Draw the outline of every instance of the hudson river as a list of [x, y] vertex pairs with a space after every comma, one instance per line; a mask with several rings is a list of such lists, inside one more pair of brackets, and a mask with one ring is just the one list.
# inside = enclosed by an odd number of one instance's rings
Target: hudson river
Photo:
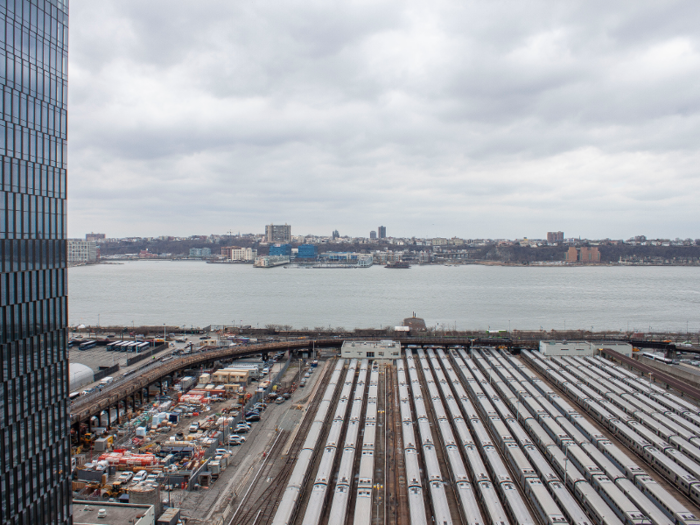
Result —
[[250, 265], [227, 265], [198, 262], [166, 262], [140, 261], [120, 264], [77, 267], [69, 270], [69, 301], [70, 323], [90, 325], [101, 325], [151, 325], [206, 326], [212, 324], [239, 324], [263, 327], [268, 324], [290, 325], [296, 328], [343, 327], [347, 329], [394, 326], [414, 312], [430, 326], [442, 325], [459, 329], [573, 329], [659, 331], [697, 332], [700, 328], [700, 267], [590, 267], [416, 266], [409, 269], [386, 269], [379, 265], [368, 269], [309, 269], [291, 268], [255, 269]]

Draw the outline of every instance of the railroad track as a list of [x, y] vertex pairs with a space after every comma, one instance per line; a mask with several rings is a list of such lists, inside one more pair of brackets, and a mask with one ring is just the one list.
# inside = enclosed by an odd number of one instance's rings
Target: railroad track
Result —
[[[264, 497], [268, 492], [279, 484], [279, 478], [285, 473], [283, 468], [275, 477], [270, 487], [261, 494], [258, 498], [246, 505], [243, 501], [229, 521], [231, 524], [236, 519], [235, 523], [243, 525], [250, 523], [255, 523], [263, 509], [260, 504], [264, 503], [260, 499]], [[284, 447], [284, 444], [290, 433], [288, 430], [281, 430], [274, 445], [266, 459], [266, 465], [256, 477], [248, 489], [248, 493], [252, 496], [258, 492], [258, 488], [262, 482], [261, 480], [267, 479], [282, 451]]]
[[403, 455], [397, 452], [401, 447], [401, 432], [400, 419], [398, 411], [398, 399], [396, 387], [396, 375], [394, 365], [385, 367], [385, 403], [386, 427], [387, 431], [386, 448], [387, 459], [385, 473], [386, 481], [385, 485], [387, 497], [385, 505], [386, 513], [385, 525], [408, 525], [408, 517], [406, 512], [408, 505], [406, 497], [402, 494], [401, 481], [401, 472], [403, 468]]
[[[269, 525], [273, 520], [277, 506], [287, 486], [288, 480], [295, 466], [299, 451], [303, 445], [309, 428], [313, 422], [315, 414], [322, 396], [315, 395], [311, 402], [289, 449], [285, 463], [281, 469], [270, 482], [270, 486], [259, 495], [250, 505], [246, 505], [244, 510], [224, 520], [227, 525]], [[333, 372], [333, 366], [328, 366], [324, 375], [319, 381], [328, 382]], [[279, 455], [283, 449], [285, 440], [281, 439], [278, 447], [278, 456], [274, 459], [279, 459]], [[275, 461], [269, 461], [271, 468]], [[260, 476], [258, 481], [264, 477]]]

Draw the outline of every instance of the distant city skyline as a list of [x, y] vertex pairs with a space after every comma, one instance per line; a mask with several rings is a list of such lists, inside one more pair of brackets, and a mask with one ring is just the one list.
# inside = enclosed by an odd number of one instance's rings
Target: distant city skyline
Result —
[[[370, 231], [368, 235], [344, 235], [335, 230], [328, 234], [300, 233], [291, 236], [291, 225], [278, 226], [274, 225], [267, 225], [264, 232], [251, 232], [201, 233], [189, 235], [171, 235], [167, 234], [139, 236], [140, 235], [112, 236], [107, 234], [90, 232], [85, 234], [84, 239], [89, 241], [102, 242], [108, 242], [113, 239], [184, 239], [201, 238], [208, 239], [212, 237], [223, 239], [245, 237], [254, 237], [264, 244], [271, 244], [299, 243], [303, 239], [313, 238], [322, 239], [327, 239], [339, 242], [345, 239], [363, 239], [378, 243], [396, 240], [405, 240], [442, 239], [447, 241], [456, 240], [473, 240], [508, 241], [512, 242], [523, 241], [538, 241], [553, 244], [578, 240], [585, 241], [620, 241], [642, 243], [648, 241], [658, 241], [662, 240], [677, 241], [700, 241], [700, 237], [681, 237], [677, 236], [659, 237], [652, 237], [641, 234], [621, 237], [590, 237], [577, 236], [565, 237], [563, 232], [547, 232], [542, 236], [500, 237], [479, 237], [453, 236], [449, 237], [438, 235], [433, 237], [411, 236], [388, 236], [380, 239], [374, 230]], [[270, 235], [273, 228], [284, 228], [282, 235], [290, 235], [282, 239]], [[69, 237], [74, 240], [82, 240], [84, 237]]]
[[392, 236], [516, 238], [560, 229], [572, 236], [623, 238], [640, 231], [651, 237], [695, 237], [700, 223], [700, 147], [696, 138], [700, 133], [699, 2], [548, 2], [434, 3], [378, 1], [337, 6], [321, 3], [241, 3], [213, 0], [204, 9], [194, 1], [151, 2], [106, 0], [71, 4], [71, 35], [68, 146], [72, 182], [68, 186], [68, 234], [80, 237], [90, 229], [122, 236], [168, 232], [190, 234], [223, 230], [259, 231], [260, 224], [290, 222], [297, 232], [367, 235], [384, 223]]

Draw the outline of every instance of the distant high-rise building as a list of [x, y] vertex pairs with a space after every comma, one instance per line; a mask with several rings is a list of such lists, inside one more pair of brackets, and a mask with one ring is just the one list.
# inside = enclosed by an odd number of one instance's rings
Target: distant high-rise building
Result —
[[290, 244], [275, 244], [269, 248], [269, 256], [284, 256], [288, 257], [291, 256], [292, 248]]
[[564, 233], [560, 231], [558, 232], [548, 232], [547, 235], [547, 242], [551, 243], [556, 242], [562, 242], [564, 239]]
[[257, 250], [250, 248], [244, 248], [236, 246], [226, 246], [221, 248], [221, 254], [225, 259], [237, 261], [253, 261], [257, 255]]
[[86, 239], [86, 241], [96, 241], [105, 240], [106, 238], [106, 234], [100, 233], [90, 233], [85, 235]]
[[67, 343], [68, 309], [67, 305], [66, 170], [68, 21], [68, 2], [64, 0], [4, 1], [0, 3], [0, 81], [4, 94], [0, 132], [0, 243], [2, 254], [0, 278], [0, 352], [3, 364], [0, 379], [0, 446], [2, 459], [0, 469], [0, 524], [71, 524], [71, 492], [69, 369]]
[[96, 243], [97, 242], [79, 239], [68, 239], [68, 262], [73, 264], [78, 263], [88, 263], [97, 261], [97, 247]]
[[277, 225], [272, 224], [266, 225], [265, 234], [267, 243], [291, 243], [291, 225]]
[[340, 236], [338, 230], [334, 230], [332, 233], [332, 238], [334, 239], [338, 239]]
[[386, 227], [384, 226], [379, 226], [378, 229], [378, 238], [381, 239], [382, 239], [386, 238]]
[[316, 245], [307, 244], [303, 244], [298, 247], [297, 259], [316, 259], [318, 256], [318, 251]]
[[210, 257], [211, 255], [211, 250], [212, 249], [204, 247], [206, 248], [190, 248], [189, 252], [189, 256], [192, 257]]
[[377, 239], [377, 232], [375, 231], [371, 231], [370, 234], [370, 239], [375, 240]]
[[585, 264], [598, 263], [601, 261], [601, 255], [598, 247], [584, 247], [586, 246], [578, 248], [570, 247], [567, 253], [566, 262], [573, 263], [581, 263]]

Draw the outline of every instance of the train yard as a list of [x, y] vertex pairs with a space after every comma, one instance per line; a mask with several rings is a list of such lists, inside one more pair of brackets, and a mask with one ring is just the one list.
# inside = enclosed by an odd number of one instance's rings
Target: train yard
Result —
[[225, 523], [265, 525], [367, 524], [572, 525], [700, 525], [697, 508], [700, 503], [700, 407], [600, 357], [545, 358], [537, 352], [525, 351], [519, 357], [487, 348], [473, 349], [416, 346], [406, 348], [402, 360], [337, 359], [330, 362], [294, 438], [284, 435], [281, 440], [291, 442], [286, 451], [271, 447], [269, 463], [250, 495], [237, 502], [240, 510]]

